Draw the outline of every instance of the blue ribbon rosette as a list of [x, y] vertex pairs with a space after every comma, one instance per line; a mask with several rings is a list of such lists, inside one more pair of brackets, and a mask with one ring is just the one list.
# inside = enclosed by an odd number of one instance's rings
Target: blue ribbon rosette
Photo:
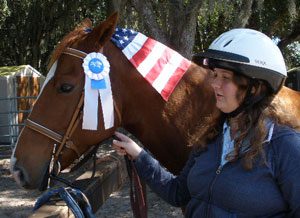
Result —
[[106, 88], [105, 77], [108, 76], [110, 69], [110, 65], [105, 56], [101, 53], [91, 52], [93, 53], [90, 53], [84, 58], [82, 66], [83, 66], [85, 74], [91, 79], [91, 88], [94, 89], [104, 89]]
[[98, 99], [100, 96], [100, 100], [103, 117], [104, 124], [104, 128], [108, 129], [114, 126], [114, 112], [113, 99], [109, 74], [110, 69], [110, 65], [106, 57], [101, 53], [92, 52], [86, 55], [86, 56], [83, 60], [83, 64], [82, 64], [85, 74], [85, 83], [84, 90], [85, 88], [84, 100], [83, 117], [82, 128], [89, 130], [98, 130]]

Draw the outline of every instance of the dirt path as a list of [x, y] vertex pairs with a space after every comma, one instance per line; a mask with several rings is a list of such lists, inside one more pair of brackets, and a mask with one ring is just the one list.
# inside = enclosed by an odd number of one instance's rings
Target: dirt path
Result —
[[[129, 191], [128, 183], [127, 182], [119, 192], [114, 192], [111, 196], [105, 203], [102, 207], [101, 206], [96, 214], [96, 217], [106, 218], [115, 217], [129, 218], [133, 217], [130, 205], [130, 200], [128, 195]], [[148, 206], [148, 218], [170, 218], [174, 217], [183, 218], [180, 208], [173, 207], [166, 203], [148, 188], [147, 192]]]
[[[9, 172], [9, 158], [4, 158], [0, 160], [0, 218], [23, 218], [27, 217], [31, 212], [36, 199], [41, 193], [38, 191], [28, 191], [18, 187]], [[119, 217], [126, 218], [133, 217], [130, 206], [129, 191], [128, 183], [126, 182], [123, 186], [121, 190], [113, 193], [109, 199], [104, 203], [96, 213], [96, 217], [107, 218], [114, 218]], [[180, 208], [176, 208], [172, 207], [163, 201], [159, 198], [152, 192], [148, 188], [148, 205], [149, 203], [148, 216], [150, 218], [154, 218], [161, 217], [159, 218], [183, 217]]]

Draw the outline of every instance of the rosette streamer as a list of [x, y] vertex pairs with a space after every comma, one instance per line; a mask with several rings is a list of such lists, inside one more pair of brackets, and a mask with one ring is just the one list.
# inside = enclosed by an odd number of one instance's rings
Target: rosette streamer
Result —
[[90, 130], [98, 130], [98, 96], [100, 96], [102, 112], [103, 112], [104, 128], [108, 129], [114, 126], [114, 117], [113, 100], [110, 80], [109, 75], [110, 67], [109, 63], [104, 55], [100, 53], [93, 52], [88, 54], [84, 59], [82, 66], [86, 75], [85, 78], [85, 87], [84, 106], [84, 110], [82, 128]]

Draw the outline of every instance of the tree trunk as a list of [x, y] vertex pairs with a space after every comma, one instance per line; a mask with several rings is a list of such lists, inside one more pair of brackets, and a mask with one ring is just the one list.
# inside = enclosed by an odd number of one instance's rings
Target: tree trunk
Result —
[[[166, 22], [166, 27], [162, 26], [158, 21], [159, 20], [158, 16], [155, 12], [153, 6], [150, 1], [131, 0], [132, 4], [138, 12], [138, 14], [146, 29], [149, 32], [151, 37], [169, 46], [180, 53], [187, 58], [191, 58], [195, 41], [196, 27], [197, 21], [196, 23], [197, 17], [202, 1], [197, 0], [193, 0], [188, 3], [184, 3], [184, 1], [180, 0], [173, 0], [169, 1], [168, 11], [159, 11], [164, 15], [167, 13], [168, 22]], [[165, 10], [165, 7], [158, 7], [157, 10]]]
[[253, 0], [243, 0], [241, 6], [240, 10], [237, 13], [236, 19], [233, 22], [233, 27], [236, 28], [245, 27], [247, 25], [248, 21], [252, 14], [252, 10]]

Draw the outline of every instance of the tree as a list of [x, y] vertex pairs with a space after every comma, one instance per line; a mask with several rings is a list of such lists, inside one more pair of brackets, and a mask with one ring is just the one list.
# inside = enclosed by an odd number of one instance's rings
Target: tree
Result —
[[5, 0], [0, 0], [0, 12], [1, 10], [0, 17], [0, 26], [1, 28], [7, 16], [9, 16], [10, 12], [10, 11], [7, 5], [7, 1]]
[[197, 16], [200, 8], [203, 1], [195, 0], [185, 1], [181, 0], [159, 1], [149, 1], [131, 0], [132, 5], [138, 13], [140, 20], [151, 36], [156, 39], [172, 48], [176, 49], [178, 51], [184, 56], [188, 58], [191, 58], [192, 53], [195, 42], [196, 26], [197, 22]]
[[[62, 36], [71, 30], [82, 20], [88, 15], [93, 18], [94, 17], [103, 19], [106, 14], [103, 13], [105, 5], [97, 3], [93, 0], [87, 1], [79, 0], [74, 2], [65, 0], [59, 1], [44, 0], [42, 1], [34, 0], [36, 1], [23, 0], [25, 1], [9, 1], [7, 4], [10, 14], [6, 16], [1, 27], [1, 35], [5, 36], [0, 43], [0, 54], [2, 58], [0, 61], [0, 65], [14, 65], [29, 64], [38, 69], [45, 74], [48, 61], [52, 51]], [[91, 13], [90, 8], [94, 8]]]
[[243, 27], [255, 29], [261, 31], [270, 37], [280, 39], [278, 45], [284, 55], [288, 68], [299, 66], [299, 62], [295, 61], [300, 59], [300, 52], [295, 45], [291, 50], [291, 44], [300, 42], [300, 16], [299, 12], [300, 8], [300, 0], [294, 0], [283, 1], [277, 0], [246, 0], [222, 1], [206, 0], [206, 6], [202, 8], [199, 17], [196, 39], [195, 52], [202, 51], [206, 49], [213, 39], [221, 33], [232, 28], [236, 28]]
[[135, 29], [163, 43], [176, 50], [186, 57], [191, 58], [192, 54], [205, 50], [216, 37], [228, 29], [240, 27], [247, 27], [259, 30], [270, 36], [281, 40], [278, 45], [284, 53], [289, 67], [299, 66], [299, 47], [292, 43], [299, 43], [300, 19], [299, 10], [300, 0], [289, 0], [285, 1], [277, 0], [155, 0], [151, 1], [145, 0], [108, 0], [104, 1], [86, 0], [69, 1], [65, 0], [58, 1], [44, 0], [40, 1], [36, 0], [18, 0], [12, 1], [0, 0], [0, 34], [2, 39], [0, 43], [0, 65], [13, 65], [30, 64], [45, 74], [47, 63], [52, 51], [61, 38], [85, 18], [89, 17], [94, 21], [101, 21], [114, 11], [120, 11], [119, 26]]

